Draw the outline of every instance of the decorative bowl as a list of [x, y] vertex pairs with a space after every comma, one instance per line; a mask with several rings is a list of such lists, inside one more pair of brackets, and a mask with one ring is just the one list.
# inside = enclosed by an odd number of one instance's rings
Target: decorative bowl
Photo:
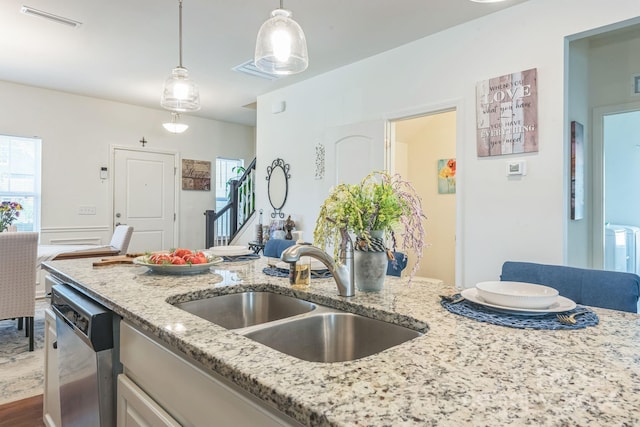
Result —
[[181, 265], [165, 264], [155, 264], [150, 262], [148, 255], [136, 257], [133, 261], [133, 263], [139, 265], [147, 267], [152, 273], [167, 275], [179, 275], [198, 274], [208, 272], [210, 271], [210, 267], [222, 263], [223, 259], [217, 256], [207, 256], [208, 263], [198, 264], [185, 264]]
[[509, 307], [529, 309], [541, 309], [548, 308], [557, 301], [559, 293], [556, 289], [547, 286], [522, 282], [502, 281], [488, 281], [475, 284], [480, 297], [488, 303], [505, 307]]

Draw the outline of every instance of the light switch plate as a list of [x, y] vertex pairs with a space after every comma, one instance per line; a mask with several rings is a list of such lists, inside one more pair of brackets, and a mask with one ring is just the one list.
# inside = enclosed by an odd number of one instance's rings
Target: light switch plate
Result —
[[78, 214], [81, 215], [96, 215], [96, 207], [94, 206], [80, 206], [78, 210]]

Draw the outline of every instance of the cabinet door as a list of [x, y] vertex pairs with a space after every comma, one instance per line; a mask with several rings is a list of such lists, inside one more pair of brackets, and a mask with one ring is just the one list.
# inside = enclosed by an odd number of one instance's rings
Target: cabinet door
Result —
[[45, 311], [45, 329], [44, 352], [45, 361], [44, 366], [44, 384], [43, 407], [43, 421], [47, 427], [61, 427], [61, 422], [58, 371], [58, 359], [57, 340], [55, 316], [52, 310], [48, 308]]
[[141, 389], [124, 374], [118, 375], [117, 394], [117, 427], [159, 427], [163, 426], [172, 427], [180, 427], [180, 425]]

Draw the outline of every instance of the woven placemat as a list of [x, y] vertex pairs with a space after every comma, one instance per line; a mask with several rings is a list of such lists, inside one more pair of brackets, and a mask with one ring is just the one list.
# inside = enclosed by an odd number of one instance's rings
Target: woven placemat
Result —
[[587, 311], [589, 312], [576, 316], [576, 325], [569, 325], [561, 323], [557, 318], [555, 313], [531, 316], [499, 312], [467, 300], [456, 303], [452, 303], [442, 299], [441, 305], [450, 312], [483, 322], [520, 329], [540, 329], [549, 330], [580, 329], [596, 325], [600, 322], [597, 314], [587, 307], [578, 306], [574, 309], [561, 314], [570, 314], [579, 311]]
[[[282, 269], [278, 268], [268, 267], [264, 267], [262, 272], [267, 275], [277, 277], [289, 277], [289, 270]], [[333, 277], [329, 270], [323, 269], [325, 270], [311, 270], [311, 278], [326, 278]]]

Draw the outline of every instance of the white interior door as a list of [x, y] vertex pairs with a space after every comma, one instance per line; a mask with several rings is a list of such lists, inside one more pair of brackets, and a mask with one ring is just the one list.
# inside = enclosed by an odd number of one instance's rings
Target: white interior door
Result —
[[359, 182], [373, 170], [385, 170], [385, 120], [376, 120], [378, 121], [364, 122], [327, 129], [325, 137], [326, 144], [326, 157], [328, 161], [326, 167], [326, 175], [331, 186], [341, 183], [354, 184]]
[[135, 227], [128, 251], [130, 253], [160, 250], [167, 250], [173, 247], [176, 240], [175, 212], [176, 206], [176, 177], [177, 163], [176, 154], [159, 152], [144, 151], [121, 148], [114, 148], [113, 156], [114, 162], [114, 189], [113, 197], [114, 203], [113, 218], [114, 226], [118, 224], [125, 224]]

